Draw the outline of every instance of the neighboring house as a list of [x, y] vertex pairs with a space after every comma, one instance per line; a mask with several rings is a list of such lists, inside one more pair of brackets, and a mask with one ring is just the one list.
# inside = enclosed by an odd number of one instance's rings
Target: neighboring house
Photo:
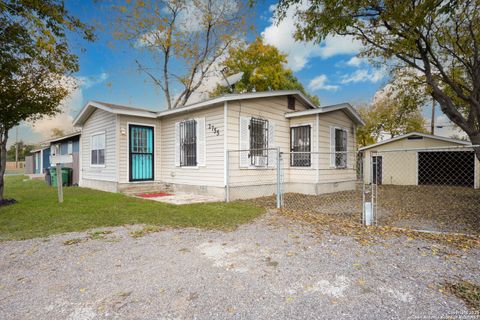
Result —
[[[319, 108], [298, 91], [272, 91], [238, 94], [230, 94], [175, 109], [158, 112], [93, 101], [86, 104], [74, 120], [74, 126], [83, 128], [80, 143], [80, 186], [115, 192], [127, 190], [137, 186], [164, 186], [175, 190], [224, 197], [230, 179], [243, 179], [246, 183], [241, 186], [257, 187], [255, 195], [259, 195], [259, 169], [275, 178], [276, 155], [275, 150], [259, 150], [277, 148], [285, 152], [294, 150], [329, 153], [333, 151], [355, 153], [355, 127], [364, 123], [349, 103]], [[354, 165], [356, 160], [343, 157], [328, 156], [324, 162], [311, 154], [307, 160], [304, 155], [287, 162], [292, 171], [289, 175], [290, 192], [320, 193], [354, 188], [356, 176]], [[235, 192], [230, 188], [230, 199], [253, 197], [247, 192]], [[303, 173], [296, 181], [294, 171], [308, 169], [313, 170], [305, 182]], [[245, 152], [231, 153], [226, 150], [246, 150]], [[270, 183], [267, 176], [264, 183]]]
[[358, 149], [363, 155], [363, 163], [365, 182], [389, 185], [424, 185], [428, 184], [447, 185], [459, 185], [479, 188], [480, 176], [479, 172], [480, 164], [473, 151], [470, 142], [416, 132], [413, 132]]
[[49, 140], [50, 146], [50, 155], [66, 155], [71, 154], [74, 162], [70, 163], [62, 164], [63, 167], [67, 167], [72, 168], [72, 185], [79, 185], [79, 171], [80, 173], [79, 158], [80, 140], [81, 132], [79, 131], [68, 134], [64, 136]]
[[25, 173], [31, 178], [42, 178], [45, 174], [45, 170], [51, 168], [51, 155], [63, 155], [72, 154], [73, 159], [73, 163], [63, 164], [63, 166], [72, 168], [72, 184], [79, 184], [79, 160], [80, 138], [81, 132], [79, 131], [64, 136], [45, 141], [41, 143], [41, 148], [32, 151], [30, 156], [26, 157]]
[[45, 169], [49, 168], [50, 166], [49, 158], [50, 154], [50, 148], [48, 144], [42, 142], [42, 146], [39, 148], [31, 151], [31, 155], [26, 157], [25, 174], [32, 178], [40, 178], [44, 177]]

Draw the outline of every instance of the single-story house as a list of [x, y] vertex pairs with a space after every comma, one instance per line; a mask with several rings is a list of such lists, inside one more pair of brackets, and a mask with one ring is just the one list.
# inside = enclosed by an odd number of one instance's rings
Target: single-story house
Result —
[[79, 185], [79, 151], [81, 131], [77, 131], [55, 139], [49, 140], [50, 146], [50, 152], [51, 156], [58, 155], [66, 155], [71, 154], [74, 162], [70, 163], [62, 164], [62, 167], [72, 168], [72, 185]]
[[363, 156], [363, 166], [365, 181], [368, 183], [372, 182], [377, 184], [392, 185], [453, 185], [479, 188], [480, 182], [480, 176], [479, 172], [480, 164], [474, 153], [470, 142], [417, 132], [413, 132], [388, 139], [359, 149]]
[[[282, 152], [305, 151], [305, 154], [286, 160], [286, 166], [290, 169], [284, 180], [290, 192], [316, 193], [329, 192], [354, 188], [356, 178], [355, 159], [347, 155], [356, 154], [355, 129], [364, 123], [355, 110], [347, 103], [337, 105], [318, 107], [299, 91], [289, 90], [235, 94], [229, 94], [178, 108], [158, 112], [95, 101], [88, 102], [74, 120], [74, 126], [81, 127], [80, 150], [80, 186], [115, 192], [125, 192], [134, 188], [165, 187], [174, 190], [225, 197], [229, 188], [229, 199], [247, 198], [259, 195], [259, 174], [262, 169], [262, 183], [271, 184], [275, 181], [276, 152], [273, 148], [279, 148]], [[338, 152], [342, 156], [332, 156], [331, 152]], [[236, 153], [227, 150], [245, 150]], [[256, 187], [255, 193], [251, 193], [252, 187]], [[314, 152], [325, 156], [314, 156]]]
[[30, 155], [26, 157], [25, 162], [26, 162], [25, 167], [25, 174], [32, 178], [43, 178], [45, 173], [45, 169], [50, 168], [50, 163], [49, 159], [50, 155], [50, 147], [47, 143], [42, 143], [40, 148], [31, 151]]

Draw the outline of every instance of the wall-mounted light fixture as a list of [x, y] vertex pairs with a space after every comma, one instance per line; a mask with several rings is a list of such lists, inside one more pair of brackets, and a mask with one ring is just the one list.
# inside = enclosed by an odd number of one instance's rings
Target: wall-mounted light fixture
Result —
[[120, 132], [122, 135], [126, 135], [126, 129], [123, 127], [120, 128]]

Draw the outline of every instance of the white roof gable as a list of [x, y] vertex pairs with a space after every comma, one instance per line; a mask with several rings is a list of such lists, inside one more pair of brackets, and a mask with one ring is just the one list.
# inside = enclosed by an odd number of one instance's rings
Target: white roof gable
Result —
[[412, 132], [407, 134], [406, 134], [382, 141], [371, 145], [360, 148], [359, 151], [367, 150], [378, 146], [386, 144], [403, 139], [414, 136], [419, 136], [432, 139], [449, 142], [455, 143], [461, 145], [471, 145], [471, 143], [467, 141], [464, 141], [445, 137], [428, 134], [417, 132]]

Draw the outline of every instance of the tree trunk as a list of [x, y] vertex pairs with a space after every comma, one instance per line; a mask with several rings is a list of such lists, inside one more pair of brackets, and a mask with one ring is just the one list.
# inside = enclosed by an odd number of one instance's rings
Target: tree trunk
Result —
[[8, 130], [7, 128], [3, 128], [0, 132], [0, 201], [4, 200], [4, 176], [6, 167], [7, 153], [7, 146], [6, 148], [8, 137]]
[[[480, 133], [478, 133], [474, 135], [469, 135], [469, 137], [473, 145], [480, 145]], [[480, 161], [480, 147], [476, 147], [474, 148], [477, 159]]]

